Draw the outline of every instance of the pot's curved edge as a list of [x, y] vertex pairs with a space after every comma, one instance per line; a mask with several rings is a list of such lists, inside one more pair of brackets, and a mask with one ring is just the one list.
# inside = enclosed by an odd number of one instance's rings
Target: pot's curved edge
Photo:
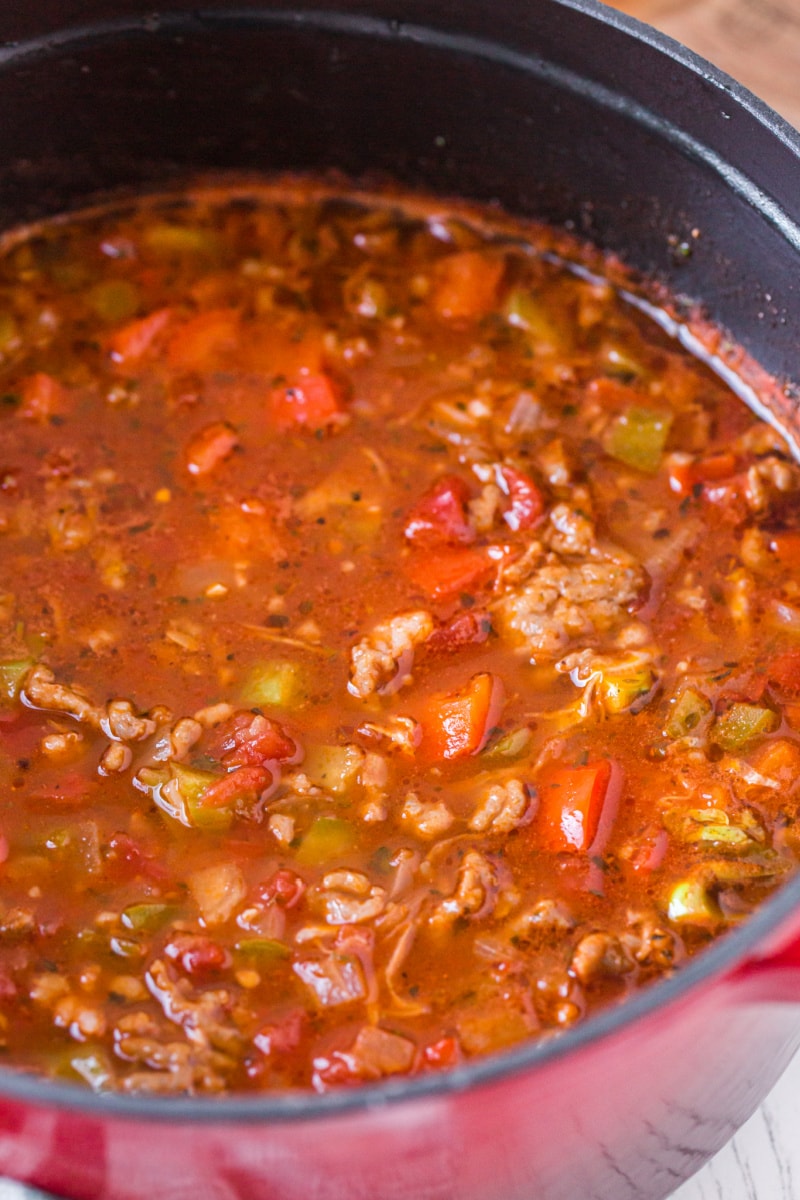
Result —
[[615, 8], [611, 8], [597, 0], [554, 0], [562, 6], [600, 19], [609, 26], [634, 35], [637, 40], [653, 47], [680, 64], [688, 67], [745, 108], [762, 124], [766, 126], [795, 154], [800, 154], [800, 131], [766, 102], [724, 70], [692, 49], [646, 22]]

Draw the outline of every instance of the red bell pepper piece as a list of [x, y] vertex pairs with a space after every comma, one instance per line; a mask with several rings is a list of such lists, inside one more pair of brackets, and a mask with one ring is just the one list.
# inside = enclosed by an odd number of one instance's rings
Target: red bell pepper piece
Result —
[[475, 529], [468, 523], [467, 504], [470, 498], [469, 488], [462, 478], [449, 474], [436, 482], [421, 498], [410, 512], [404, 531], [407, 538], [429, 544], [440, 542], [469, 542], [475, 539]]
[[512, 466], [500, 465], [496, 472], [499, 485], [509, 498], [510, 503], [504, 514], [504, 519], [510, 528], [515, 531], [533, 528], [542, 521], [545, 506], [541, 491], [530, 477]]
[[474, 587], [492, 571], [492, 563], [481, 551], [466, 547], [445, 547], [429, 554], [417, 555], [407, 561], [406, 570], [412, 582], [434, 600], [448, 600]]
[[499, 715], [504, 699], [504, 692], [501, 680], [493, 674], [485, 672], [474, 675], [464, 689], [454, 693], [434, 696], [428, 702], [421, 722], [423, 731], [422, 746], [433, 759], [450, 760], [478, 753], [486, 743]]
[[584, 766], [552, 768], [544, 773], [538, 782], [539, 808], [535, 824], [540, 847], [552, 852], [583, 852], [590, 847], [597, 833], [611, 778], [611, 767], [608, 761], [601, 760]]

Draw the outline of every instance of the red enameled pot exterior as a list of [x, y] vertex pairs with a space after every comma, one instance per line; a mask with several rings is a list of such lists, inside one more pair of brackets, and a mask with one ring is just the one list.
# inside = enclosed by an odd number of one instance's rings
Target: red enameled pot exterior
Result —
[[[0, 225], [58, 211], [103, 191], [169, 182], [189, 170], [340, 170], [354, 178], [393, 176], [406, 186], [501, 204], [512, 212], [546, 218], [590, 237], [640, 271], [657, 275], [688, 310], [696, 301], [779, 381], [773, 397], [787, 423], [795, 420], [800, 266], [800, 137], [749, 95], [675, 44], [590, 0], [506, 0], [500, 9], [477, 0], [333, 0], [328, 5], [214, 1], [204, 9], [183, 0], [158, 13], [136, 0], [31, 0], [0, 12]], [[794, 879], [753, 918], [670, 980], [559, 1038], [433, 1077], [329, 1095], [202, 1101], [95, 1096], [61, 1085], [0, 1073], [0, 1172], [79, 1200], [537, 1200], [661, 1200], [721, 1146], [762, 1100], [800, 1041], [800, 879]]]

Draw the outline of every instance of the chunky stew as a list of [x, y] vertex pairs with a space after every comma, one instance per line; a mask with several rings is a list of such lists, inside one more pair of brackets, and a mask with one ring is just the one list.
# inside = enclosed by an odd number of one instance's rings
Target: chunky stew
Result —
[[170, 1094], [338, 1087], [449, 1068], [471, 1057], [557, 1033], [665, 975], [748, 915], [795, 867], [800, 849], [800, 472], [782, 437], [624, 290], [554, 252], [546, 236], [411, 203], [267, 188], [169, 196], [53, 222], [6, 239], [0, 268], [0, 1062], [106, 1091]]

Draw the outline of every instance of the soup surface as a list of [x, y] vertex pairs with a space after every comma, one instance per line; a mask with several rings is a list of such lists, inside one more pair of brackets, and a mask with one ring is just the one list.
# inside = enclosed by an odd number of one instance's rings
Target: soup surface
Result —
[[0, 1031], [6, 1064], [110, 1090], [177, 1094], [300, 1087], [323, 1090], [446, 1067], [559, 1030], [665, 974], [743, 918], [793, 869], [800, 846], [800, 473], [781, 437], [624, 293], [551, 254], [532, 230], [482, 227], [413, 205], [269, 190], [154, 200], [46, 225], [8, 241], [0, 263]]

